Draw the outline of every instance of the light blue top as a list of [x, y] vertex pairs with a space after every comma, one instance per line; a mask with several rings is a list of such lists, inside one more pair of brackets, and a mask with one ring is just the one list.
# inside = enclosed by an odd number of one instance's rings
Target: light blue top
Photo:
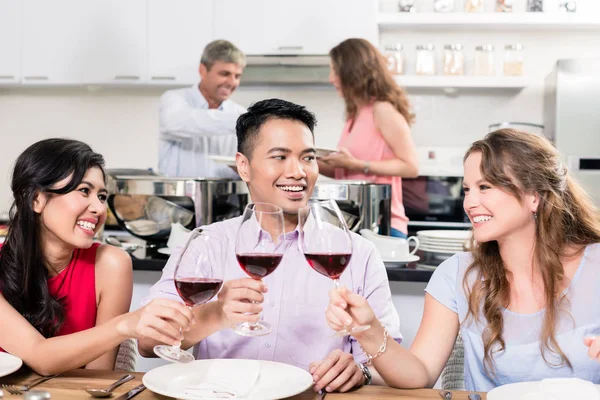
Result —
[[[543, 360], [540, 348], [541, 331], [545, 310], [532, 314], [519, 314], [508, 310], [504, 311], [504, 327], [503, 336], [506, 343], [506, 350], [494, 354], [496, 376], [490, 377], [486, 375], [483, 362], [484, 352], [482, 337], [484, 325], [476, 323], [470, 318], [464, 322], [469, 308], [463, 285], [463, 278], [466, 270], [472, 261], [471, 253], [459, 253], [444, 262], [437, 268], [425, 290], [439, 302], [457, 314], [461, 325], [460, 332], [464, 341], [465, 375], [465, 383], [467, 390], [486, 392], [497, 386], [518, 382], [540, 380], [546, 378], [576, 377], [596, 383], [600, 383], [600, 362], [588, 359], [587, 348], [582, 341], [585, 335], [600, 335], [600, 244], [588, 245], [583, 257], [570, 285], [565, 292], [567, 299], [568, 310], [560, 315], [557, 323], [556, 338], [559, 345], [572, 364], [573, 370], [566, 366], [550, 366]], [[558, 356], [546, 350], [546, 357], [551, 364], [558, 364], [560, 360]]]

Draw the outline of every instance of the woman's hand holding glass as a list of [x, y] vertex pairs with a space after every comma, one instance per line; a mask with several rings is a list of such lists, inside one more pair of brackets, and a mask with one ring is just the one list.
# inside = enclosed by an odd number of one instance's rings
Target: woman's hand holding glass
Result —
[[[345, 287], [341, 287], [340, 289], [334, 288], [329, 291], [330, 302], [326, 312], [326, 318], [329, 325], [334, 331], [343, 331], [349, 326], [373, 326], [376, 322], [376, 317], [371, 307], [365, 298], [349, 290]], [[360, 331], [352, 334], [356, 337], [359, 338], [363, 332]]]
[[[188, 309], [205, 303], [212, 299], [220, 290], [223, 283], [223, 272], [226, 260], [227, 242], [227, 237], [219, 232], [198, 228], [191, 232], [180, 256], [177, 260], [174, 275], [174, 282], [176, 290]], [[177, 362], [190, 362], [194, 360], [194, 356], [190, 353], [181, 350], [179, 345], [170, 346], [164, 345], [154, 346], [154, 352], [160, 357], [168, 361]], [[183, 324], [179, 331], [186, 329]]]

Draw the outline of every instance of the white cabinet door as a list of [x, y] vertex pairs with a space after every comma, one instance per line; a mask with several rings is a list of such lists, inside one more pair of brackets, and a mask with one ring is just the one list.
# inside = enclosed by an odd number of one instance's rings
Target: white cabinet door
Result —
[[164, 83], [191, 84], [199, 80], [199, 66], [201, 54], [204, 48], [213, 38], [213, 0], [148, 0], [148, 78], [151, 83]]
[[214, 4], [214, 39], [225, 39], [230, 41], [247, 54], [276, 54], [282, 52], [281, 46], [288, 46], [299, 47], [302, 43], [290, 43], [285, 36], [290, 33], [284, 27], [290, 18], [284, 12], [285, 6], [280, 3], [291, 3], [287, 0], [217, 0]]
[[87, 0], [79, 2], [85, 3], [84, 31], [80, 39], [71, 39], [80, 42], [84, 63], [83, 82], [88, 83], [96, 83], [100, 84], [111, 83], [140, 83], [147, 75], [147, 0]]
[[80, 83], [82, 78], [82, 57], [81, 24], [84, 11], [81, 0], [23, 0], [23, 25], [21, 63], [21, 79], [23, 84], [73, 84]]
[[342, 40], [351, 37], [362, 37], [377, 43], [376, 13], [377, 9], [376, 0], [304, 0], [300, 1], [284, 0], [218, 0], [215, 4], [214, 32], [216, 38], [224, 38], [230, 40], [248, 54], [327, 54], [330, 49]]
[[377, 3], [372, 0], [305, 0], [298, 3], [304, 11], [300, 10], [293, 14], [299, 16], [292, 20], [296, 25], [294, 31], [303, 41], [305, 54], [327, 54], [331, 48], [347, 38], [364, 38], [377, 45], [378, 41], [376, 16], [377, 12]]
[[0, 85], [4, 83], [18, 83], [20, 79], [20, 73], [21, 29], [22, 3], [18, 0], [0, 0]]

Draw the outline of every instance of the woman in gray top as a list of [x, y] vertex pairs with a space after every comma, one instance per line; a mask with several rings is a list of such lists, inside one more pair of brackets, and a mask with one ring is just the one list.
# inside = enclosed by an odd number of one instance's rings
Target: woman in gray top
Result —
[[464, 159], [464, 208], [474, 227], [470, 252], [457, 254], [438, 266], [426, 289], [424, 313], [420, 328], [410, 350], [405, 349], [390, 339], [362, 297], [347, 291], [331, 292], [331, 302], [327, 314], [330, 326], [337, 329], [346, 324], [371, 325], [371, 329], [355, 336], [389, 386], [405, 388], [432, 387], [444, 367], [459, 332], [464, 340], [465, 368], [465, 385], [468, 390], [486, 391], [504, 384], [558, 377], [577, 377], [600, 384], [600, 340], [594, 340], [600, 333], [600, 226], [598, 212], [580, 186], [571, 179], [555, 148], [543, 137], [508, 129], [493, 132], [471, 146]]

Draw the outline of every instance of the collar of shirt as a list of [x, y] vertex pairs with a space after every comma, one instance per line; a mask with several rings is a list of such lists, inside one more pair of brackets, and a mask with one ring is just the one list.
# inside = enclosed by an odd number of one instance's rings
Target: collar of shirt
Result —
[[[245, 223], [240, 229], [242, 230], [241, 235], [243, 235], [243, 240], [254, 244], [251, 249], [256, 249], [264, 238], [268, 239], [267, 243], [273, 243], [271, 236], [267, 231], [263, 229], [256, 219], [257, 218], [253, 218]], [[290, 244], [292, 244], [299, 236], [299, 226], [297, 226], [293, 231], [284, 233], [282, 239], [286, 241], [282, 250], [284, 252]], [[264, 245], [265, 241], [261, 244]], [[238, 237], [240, 234], [238, 231]]]
[[[208, 102], [204, 96], [202, 94], [199, 88], [199, 83], [198, 85], [194, 85], [191, 87], [195, 90], [192, 90], [193, 96], [193, 100], [195, 104], [198, 108], [206, 109], [210, 108]], [[218, 108], [219, 110], [223, 110], [224, 108], [224, 104], [229, 100], [225, 100], [220, 104]]]

